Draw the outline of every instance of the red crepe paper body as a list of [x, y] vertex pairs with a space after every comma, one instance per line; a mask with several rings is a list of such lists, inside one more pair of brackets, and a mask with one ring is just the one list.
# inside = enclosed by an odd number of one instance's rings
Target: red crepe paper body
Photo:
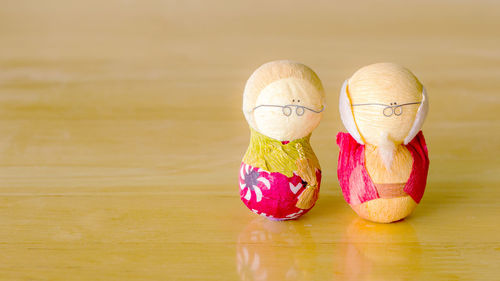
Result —
[[[364, 145], [358, 143], [349, 133], [339, 132], [337, 135], [337, 143], [340, 149], [337, 173], [343, 195], [348, 204], [353, 205], [358, 205], [374, 199], [380, 198], [375, 185], [369, 175], [365, 166], [365, 160]], [[412, 169], [409, 178], [404, 187], [404, 192], [411, 196], [416, 203], [419, 203], [424, 193], [427, 178], [429, 163], [428, 150], [421, 130], [416, 136], [406, 147], [410, 152], [413, 159]]]
[[[259, 168], [242, 163], [240, 169], [239, 181], [240, 189], [240, 197], [244, 204], [253, 212], [261, 215], [273, 220], [286, 220], [298, 218], [308, 212], [312, 207], [308, 209], [301, 209], [296, 207], [298, 198], [306, 188], [307, 183], [303, 181], [299, 176], [295, 174], [291, 177], [282, 174], [277, 172], [269, 172]], [[319, 190], [321, 179], [321, 171], [317, 170], [316, 175]]]

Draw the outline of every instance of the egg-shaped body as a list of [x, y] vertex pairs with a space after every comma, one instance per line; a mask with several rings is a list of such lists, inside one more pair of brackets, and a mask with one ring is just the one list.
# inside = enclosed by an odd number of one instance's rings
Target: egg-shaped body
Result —
[[[410, 215], [420, 201], [425, 191], [429, 162], [427, 148], [422, 132], [417, 135], [408, 145], [400, 148], [402, 156], [393, 165], [399, 167], [399, 170], [395, 170], [391, 173], [387, 173], [381, 164], [377, 165], [369, 151], [347, 133], [338, 133], [337, 142], [340, 148], [338, 167], [338, 175], [344, 198], [354, 211], [362, 218], [376, 222], [387, 223], [400, 220]], [[385, 172], [378, 173], [381, 169]]]
[[361, 68], [342, 84], [339, 99], [339, 111], [342, 122], [349, 133], [338, 133], [337, 140], [340, 150], [337, 172], [344, 197], [347, 202], [359, 216], [372, 221], [386, 223], [401, 220], [410, 214], [422, 198], [425, 188], [429, 164], [427, 149], [421, 129], [429, 108], [426, 88], [411, 71], [400, 65], [392, 63], [376, 63]]
[[375, 187], [380, 198], [374, 199], [352, 207], [360, 217], [373, 221], [386, 223], [400, 220], [410, 215], [417, 205], [414, 199], [404, 191], [405, 186], [411, 174], [413, 163], [413, 159], [408, 149], [403, 145], [398, 145], [393, 154], [391, 169], [387, 169], [379, 155], [377, 147], [370, 145], [365, 145], [365, 167]]

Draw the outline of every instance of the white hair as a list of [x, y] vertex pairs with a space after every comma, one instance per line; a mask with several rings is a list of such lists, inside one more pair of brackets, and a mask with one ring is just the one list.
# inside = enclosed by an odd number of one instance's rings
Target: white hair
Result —
[[[339, 110], [342, 122], [344, 126], [353, 138], [360, 144], [364, 144], [363, 139], [357, 127], [354, 117], [352, 109], [352, 104], [347, 91], [348, 84], [348, 80], [345, 80], [343, 84], [340, 92], [339, 103]], [[404, 144], [406, 145], [413, 140], [420, 130], [427, 115], [428, 111], [428, 99], [425, 87], [422, 86], [422, 100], [417, 112], [416, 117], [412, 126], [408, 134], [404, 140]]]

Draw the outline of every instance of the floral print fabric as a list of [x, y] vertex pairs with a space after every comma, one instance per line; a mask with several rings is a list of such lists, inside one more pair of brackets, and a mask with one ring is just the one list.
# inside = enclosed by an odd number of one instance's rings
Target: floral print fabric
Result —
[[[240, 167], [239, 180], [240, 192], [240, 196], [244, 204], [253, 212], [274, 220], [284, 220], [295, 219], [306, 213], [311, 209], [303, 210], [295, 206], [300, 195], [305, 189], [307, 185], [299, 176], [294, 173], [292, 177], [288, 177], [278, 172], [269, 172], [259, 168], [242, 163]], [[317, 170], [316, 175], [319, 187], [321, 179], [321, 171]]]

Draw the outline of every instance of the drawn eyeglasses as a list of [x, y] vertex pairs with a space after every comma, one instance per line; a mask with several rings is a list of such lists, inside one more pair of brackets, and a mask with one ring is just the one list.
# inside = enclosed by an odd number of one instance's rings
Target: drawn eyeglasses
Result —
[[320, 113], [325, 110], [324, 109], [324, 105], [320, 110], [315, 110], [308, 107], [294, 104], [289, 104], [285, 105], [260, 105], [253, 108], [253, 111], [259, 108], [264, 107], [275, 107], [280, 108], [282, 109], [282, 113], [286, 116], [291, 116], [294, 110], [293, 110], [295, 107], [295, 111], [296, 115], [300, 116], [304, 115], [304, 114], [306, 110], [310, 111], [314, 113]]
[[384, 107], [383, 111], [382, 112], [384, 116], [389, 117], [393, 115], [400, 116], [403, 112], [403, 107], [406, 106], [410, 105], [421, 104], [421, 102], [414, 102], [410, 103], [400, 104], [395, 103], [391, 103], [390, 105], [379, 103], [372, 103], [356, 104], [352, 104], [352, 106], [379, 106]]

